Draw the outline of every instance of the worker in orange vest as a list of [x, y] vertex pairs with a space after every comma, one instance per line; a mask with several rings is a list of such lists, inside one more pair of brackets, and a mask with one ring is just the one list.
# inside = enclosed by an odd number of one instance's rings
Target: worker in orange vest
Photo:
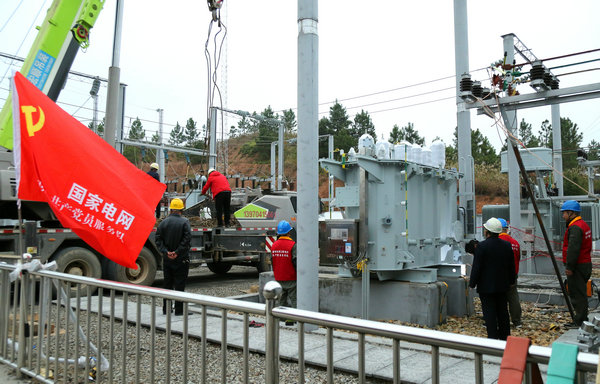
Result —
[[508, 288], [507, 297], [509, 308], [509, 313], [514, 327], [519, 328], [522, 326], [522, 312], [517, 287], [517, 283], [521, 253], [520, 252], [520, 243], [508, 234], [508, 224], [506, 220], [502, 218], [498, 218], [502, 226], [502, 233], [499, 234], [499, 238], [503, 240], [508, 241], [511, 245], [514, 257], [515, 265], [515, 283]]
[[568, 200], [563, 203], [561, 207], [562, 216], [565, 221], [567, 228], [565, 232], [562, 251], [563, 261], [567, 278], [568, 289], [569, 295], [575, 311], [575, 315], [574, 324], [569, 325], [581, 326], [582, 322], [588, 320], [588, 310], [587, 283], [591, 276], [592, 268], [591, 258], [592, 242], [592, 236], [590, 227], [580, 216], [581, 208], [579, 202], [572, 200]]
[[[289, 236], [292, 229], [291, 225], [287, 221], [283, 220], [278, 223], [277, 229], [278, 239], [273, 244], [271, 248], [272, 264], [275, 279], [282, 287], [282, 295], [280, 299], [281, 305], [288, 306], [288, 299], [291, 307], [295, 308], [297, 304], [297, 283], [296, 260], [296, 242]], [[293, 325], [292, 321], [286, 321], [286, 325]]]

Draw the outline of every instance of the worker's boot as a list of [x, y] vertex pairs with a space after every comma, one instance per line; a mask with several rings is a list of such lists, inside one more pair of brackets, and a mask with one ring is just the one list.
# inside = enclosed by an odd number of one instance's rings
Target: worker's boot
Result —
[[182, 316], [183, 314], [183, 302], [176, 301], [174, 306], [175, 308], [175, 316]]

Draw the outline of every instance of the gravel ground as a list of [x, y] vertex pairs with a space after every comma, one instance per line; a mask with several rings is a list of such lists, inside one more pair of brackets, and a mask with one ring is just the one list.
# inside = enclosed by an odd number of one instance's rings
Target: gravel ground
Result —
[[[182, 361], [187, 360], [188, 366], [188, 375], [186, 383], [197, 383], [201, 381], [200, 373], [201, 361], [201, 342], [190, 338], [187, 359], [183, 355], [183, 347], [182, 336], [176, 335], [171, 337], [171, 344], [168, 350], [165, 332], [157, 332], [154, 347], [151, 343], [151, 335], [148, 329], [141, 328], [140, 347], [141, 361], [149, 361], [151, 350], [156, 353], [155, 382], [165, 384], [167, 375], [174, 384], [183, 382]], [[528, 337], [537, 345], [548, 345], [565, 331], [563, 324], [569, 320], [564, 308], [530, 303], [522, 303], [524, 327], [513, 330], [513, 335]], [[127, 335], [123, 337], [121, 324], [117, 324], [114, 330], [113, 344], [112, 377], [115, 382], [121, 382], [123, 347], [125, 347], [126, 382], [135, 382], [136, 369], [135, 365], [136, 351], [135, 326], [128, 326]], [[237, 281], [233, 280], [222, 284], [202, 284], [202, 281], [190, 285], [185, 291], [219, 297], [228, 297], [235, 296], [257, 289], [255, 280], [244, 279]], [[476, 312], [473, 316], [461, 318], [448, 317], [447, 322], [436, 328], [444, 331], [485, 337], [485, 330], [481, 316], [479, 301], [475, 299]], [[243, 383], [244, 356], [240, 350], [229, 348], [227, 354], [227, 364], [226, 383]], [[220, 345], [207, 344], [207, 383], [221, 383], [221, 358], [222, 354]], [[249, 359], [249, 383], [264, 383], [265, 360], [263, 355], [251, 353]], [[280, 383], [298, 383], [298, 368], [296, 363], [281, 361], [280, 366]], [[305, 371], [305, 379], [307, 383], [327, 383], [326, 370], [308, 366]], [[52, 364], [50, 368], [56, 372], [57, 381], [70, 383], [87, 381], [81, 371], [76, 380], [71, 370], [65, 377], [62, 365], [56, 370]], [[102, 327], [102, 351], [109, 358], [110, 338], [110, 328], [107, 320], [103, 320]], [[358, 383], [358, 379], [352, 374], [336, 372], [334, 382], [339, 383]], [[3, 369], [0, 373], [0, 382], [5, 383], [29, 382], [17, 380]], [[145, 366], [140, 369], [139, 383], [150, 382], [150, 368]], [[93, 343], [97, 341], [97, 316], [93, 316], [91, 326]], [[70, 329], [69, 349], [74, 349], [74, 331]], [[58, 349], [65, 350], [65, 342], [61, 335]], [[245, 267], [233, 267], [232, 272], [243, 271]], [[170, 370], [167, 374], [167, 352], [170, 360]], [[367, 382], [378, 383], [383, 381], [370, 378]], [[108, 377], [100, 377], [100, 382], [106, 382]], [[84, 351], [83, 346], [79, 346], [81, 355]], [[192, 274], [199, 273], [197, 268]], [[137, 299], [130, 296], [131, 301]], [[148, 298], [142, 300], [149, 303]]]
[[[141, 327], [139, 341], [140, 362], [150, 362], [151, 352], [155, 352], [154, 383], [167, 383], [167, 376], [171, 383], [201, 383], [201, 341], [189, 338], [187, 358], [185, 355], [182, 335], [172, 335], [167, 349], [167, 338], [164, 332], [157, 331], [153, 345], [150, 330]], [[111, 361], [111, 373], [102, 373], [95, 379], [99, 382], [121, 382], [124, 373], [128, 384], [136, 382], [136, 327], [128, 324], [126, 336], [123, 336], [123, 326], [117, 322], [114, 328], [112, 338], [108, 319], [104, 318], [101, 327], [102, 342], [101, 347], [103, 355]], [[219, 297], [236, 296], [255, 288], [256, 283], [246, 280], [241, 281], [229, 281], [225, 284], [194, 284], [185, 291]], [[222, 355], [221, 346], [207, 343], [207, 383], [222, 383]], [[244, 356], [241, 350], [228, 348], [227, 353], [226, 383], [243, 383]], [[80, 383], [89, 381], [88, 375], [80, 368], [76, 377], [73, 369], [69, 368], [65, 375], [64, 364], [57, 365], [50, 363], [50, 369], [56, 382], [67, 383]], [[265, 383], [265, 359], [263, 354], [249, 353], [249, 383]], [[280, 383], [297, 383], [299, 372], [296, 362], [280, 361]], [[69, 349], [71, 359], [75, 354], [75, 331], [72, 323], [68, 329], [69, 341], [65, 341], [65, 332], [59, 332], [58, 349], [63, 356], [65, 349]], [[306, 367], [304, 373], [306, 383], [327, 383], [327, 373], [323, 368]], [[14, 383], [31, 382], [27, 380], [17, 380], [7, 367], [3, 366], [6, 370], [0, 370], [0, 383]], [[359, 383], [355, 375], [336, 371], [334, 383]], [[139, 383], [151, 383], [151, 368], [146, 364], [139, 368]], [[97, 314], [90, 317], [91, 341], [97, 345]], [[56, 354], [56, 335], [53, 331], [49, 344], [44, 351], [48, 350], [51, 356]], [[187, 361], [188, 370], [187, 379], [184, 381], [182, 361]], [[78, 355], [85, 354], [85, 345], [80, 341]], [[64, 328], [64, 310], [60, 310], [61, 323]], [[383, 381], [375, 379], [367, 379], [368, 383], [382, 383]], [[125, 351], [125, 372], [123, 372], [123, 351]], [[200, 319], [200, 315], [194, 314], [189, 319]], [[86, 328], [84, 318], [82, 315], [82, 327]], [[244, 267], [233, 267], [233, 272]], [[55, 316], [55, 307], [51, 316]], [[144, 297], [143, 302], [150, 301]], [[111, 340], [113, 350], [111, 354]], [[42, 359], [43, 366], [46, 360]]]

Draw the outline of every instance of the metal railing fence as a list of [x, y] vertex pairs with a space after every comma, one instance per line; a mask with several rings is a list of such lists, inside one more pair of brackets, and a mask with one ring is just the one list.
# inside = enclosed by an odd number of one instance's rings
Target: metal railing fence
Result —
[[[45, 383], [86, 381], [91, 378], [97, 382], [146, 383], [230, 382], [228, 362], [234, 352], [242, 357], [241, 377], [235, 379], [245, 383], [250, 382], [250, 349], [249, 316], [265, 318], [264, 337], [264, 382], [279, 383], [279, 320], [298, 321], [297, 382], [305, 383], [306, 325], [325, 328], [327, 383], [334, 383], [334, 329], [356, 334], [358, 358], [357, 379], [363, 384], [366, 379], [367, 335], [388, 339], [391, 344], [393, 383], [401, 383], [401, 343], [415, 343], [430, 347], [431, 383], [440, 383], [440, 348], [472, 353], [475, 383], [484, 383], [484, 356], [502, 356], [506, 342], [443, 332], [275, 306], [281, 287], [275, 282], [267, 283], [264, 291], [267, 305], [100, 280], [48, 271], [24, 272], [14, 283], [10, 282], [9, 273], [15, 271], [15, 266], [0, 264], [0, 362], [13, 367], [19, 376], [28, 376]], [[598, 361], [597, 354], [579, 353], [577, 360], [578, 382], [585, 383], [588, 373], [596, 372]], [[531, 383], [531, 367], [533, 363], [548, 365], [551, 348], [530, 346], [527, 361], [526, 383]], [[241, 350], [228, 348], [228, 333], [234, 329], [229, 318], [234, 314], [241, 317]], [[162, 299], [184, 302], [184, 313], [180, 324], [169, 311], [162, 316]], [[220, 377], [214, 377], [214, 369], [206, 369], [210, 366], [220, 365]], [[216, 345], [208, 344], [207, 339], [221, 339]]]

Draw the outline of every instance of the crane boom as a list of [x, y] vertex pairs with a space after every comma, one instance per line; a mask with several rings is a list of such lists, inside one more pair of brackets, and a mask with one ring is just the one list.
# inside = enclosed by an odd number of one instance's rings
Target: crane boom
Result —
[[[89, 44], [89, 32], [95, 23], [99, 14], [103, 7], [105, 0], [54, 0], [48, 11], [43, 23], [39, 28], [38, 34], [26, 58], [20, 71], [24, 76], [53, 100], [56, 101], [63, 86], [76, 55], [79, 47], [86, 48]], [[8, 149], [12, 149], [12, 98], [10, 94], [0, 113], [0, 145]]]

